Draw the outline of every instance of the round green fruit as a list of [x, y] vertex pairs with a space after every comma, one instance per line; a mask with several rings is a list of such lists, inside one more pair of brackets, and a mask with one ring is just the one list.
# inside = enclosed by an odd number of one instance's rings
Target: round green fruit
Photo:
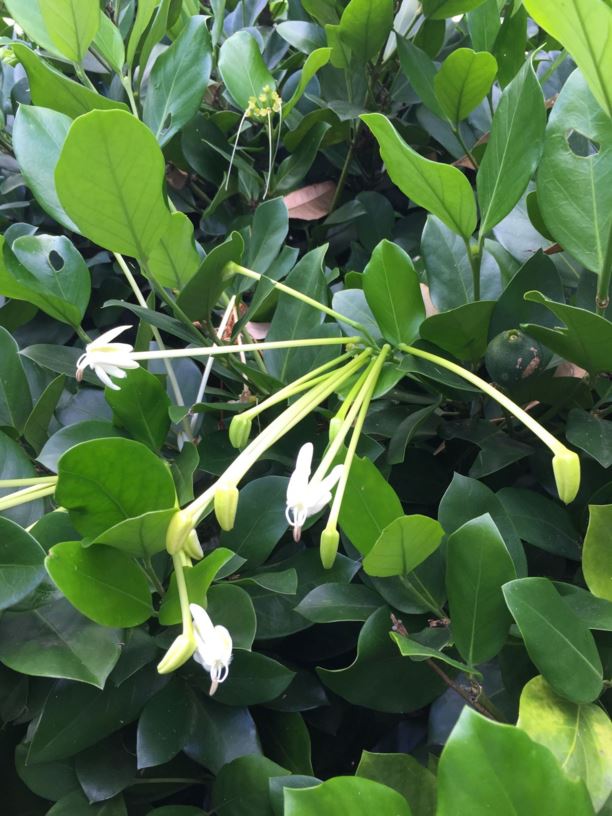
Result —
[[492, 380], [501, 385], [511, 385], [542, 371], [550, 359], [551, 353], [538, 342], [520, 330], [512, 329], [499, 334], [489, 343], [485, 357], [486, 368]]

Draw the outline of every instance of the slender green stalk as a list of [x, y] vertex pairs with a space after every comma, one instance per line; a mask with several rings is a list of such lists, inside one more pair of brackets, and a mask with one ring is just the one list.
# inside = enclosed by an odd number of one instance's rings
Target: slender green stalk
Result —
[[465, 154], [472, 164], [475, 171], [478, 171], [479, 165], [473, 154], [466, 144], [459, 127], [455, 128], [453, 126], [453, 132], [460, 144]]
[[121, 83], [125, 91], [128, 98], [130, 107], [132, 112], [135, 117], [139, 118], [139, 113], [134, 94], [131, 81], [131, 77], [129, 74], [126, 76], [121, 78]]
[[2, 511], [51, 495], [55, 492], [56, 485], [47, 483], [46, 485], [28, 487], [22, 490], [10, 494], [0, 499], [0, 511]]
[[59, 477], [51, 475], [46, 476], [28, 478], [18, 479], [20, 478], [0, 480], [0, 489], [36, 486], [40, 486], [56, 484]]
[[482, 249], [482, 244], [483, 238], [481, 237], [477, 246], [476, 252], [474, 253], [468, 239], [465, 239], [465, 245], [472, 273], [473, 289], [473, 297], [474, 301], [479, 301], [481, 294], [481, 271]]
[[191, 615], [189, 607], [189, 601], [188, 592], [183, 569], [183, 565], [180, 553], [176, 553], [172, 557], [181, 611], [183, 634], [189, 636], [193, 636], [193, 627]]
[[89, 89], [96, 93], [98, 92], [95, 87], [89, 78], [82, 66], [78, 62], [73, 62], [73, 66], [76, 74], [83, 84]]
[[[305, 303], [343, 323], [356, 329], [362, 333], [373, 346], [377, 345], [364, 325], [341, 314], [331, 308], [287, 285], [269, 278], [265, 278], [277, 290]], [[235, 273], [254, 280], [260, 280], [266, 277], [261, 274], [233, 262], [229, 262], [226, 267], [230, 273]]]
[[363, 342], [363, 337], [332, 337], [330, 338], [309, 338], [297, 340], [264, 342], [252, 344], [235, 344], [223, 346], [215, 346], [195, 348], [175, 349], [168, 349], [157, 351], [133, 352], [129, 355], [133, 360], [174, 359], [189, 357], [204, 357], [243, 352], [312, 347], [352, 344]]

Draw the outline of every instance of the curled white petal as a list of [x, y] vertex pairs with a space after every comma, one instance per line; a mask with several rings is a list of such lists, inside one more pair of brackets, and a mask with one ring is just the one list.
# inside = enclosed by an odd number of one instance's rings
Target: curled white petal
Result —
[[296, 466], [288, 484], [285, 515], [288, 522], [294, 529], [294, 541], [299, 541], [302, 528], [308, 517], [316, 514], [331, 501], [331, 491], [339, 480], [343, 470], [343, 465], [335, 466], [330, 473], [322, 479], [316, 478], [310, 479], [313, 450], [313, 443], [306, 443], [300, 450], [296, 462]]
[[126, 377], [126, 370], [138, 368], [140, 364], [132, 358], [133, 347], [127, 343], [113, 342], [115, 338], [124, 331], [130, 328], [130, 326], [119, 326], [105, 332], [86, 346], [85, 352], [79, 357], [76, 367], [76, 380], [81, 381], [87, 367], [92, 370], [104, 385], [114, 390], [119, 390], [119, 386], [112, 382], [111, 377], [121, 379]]
[[229, 673], [229, 665], [231, 661], [233, 644], [229, 631], [223, 625], [213, 625], [209, 615], [202, 607], [196, 604], [190, 604], [190, 610], [192, 615], [196, 645], [195, 660], [201, 664], [211, 677], [211, 684], [210, 695], [214, 694], [219, 684], [225, 681]]

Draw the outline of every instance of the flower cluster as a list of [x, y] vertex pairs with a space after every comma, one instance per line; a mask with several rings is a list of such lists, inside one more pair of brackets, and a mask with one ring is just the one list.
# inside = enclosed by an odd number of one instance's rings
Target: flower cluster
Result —
[[269, 85], [264, 85], [261, 93], [257, 96], [250, 96], [247, 107], [245, 111], [245, 117], [265, 120], [274, 113], [280, 113], [282, 108], [282, 100], [279, 94]]

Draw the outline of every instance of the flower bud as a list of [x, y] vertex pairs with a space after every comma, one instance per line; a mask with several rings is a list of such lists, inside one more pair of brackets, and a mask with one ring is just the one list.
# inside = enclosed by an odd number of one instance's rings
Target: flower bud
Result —
[[158, 665], [156, 670], [161, 674], [167, 674], [179, 668], [193, 655], [196, 649], [196, 641], [192, 632], [188, 635], [183, 633], [176, 638]]
[[166, 535], [166, 549], [170, 555], [174, 555], [184, 549], [188, 539], [193, 530], [194, 524], [192, 515], [188, 512], [184, 510], [177, 510], [169, 524]]
[[214, 500], [214, 509], [217, 520], [222, 530], [229, 531], [233, 528], [237, 509], [239, 494], [238, 488], [234, 485], [230, 486], [220, 487], [215, 491]]
[[342, 419], [338, 417], [333, 417], [330, 422], [329, 427], [329, 443], [333, 442], [339, 431], [342, 425]]
[[576, 453], [564, 447], [562, 450], [554, 455], [552, 462], [554, 475], [559, 496], [564, 503], [568, 504], [574, 500], [579, 490], [581, 473], [580, 468], [580, 459]]
[[185, 553], [191, 558], [199, 561], [203, 556], [203, 551], [196, 531], [193, 529], [187, 538], [183, 548]]
[[229, 439], [233, 447], [239, 450], [243, 449], [248, 443], [252, 425], [252, 421], [247, 414], [236, 414], [232, 419], [229, 428]]
[[325, 569], [329, 569], [333, 566], [339, 545], [339, 534], [337, 528], [332, 528], [326, 527], [321, 534], [320, 545], [320, 552], [322, 564]]

